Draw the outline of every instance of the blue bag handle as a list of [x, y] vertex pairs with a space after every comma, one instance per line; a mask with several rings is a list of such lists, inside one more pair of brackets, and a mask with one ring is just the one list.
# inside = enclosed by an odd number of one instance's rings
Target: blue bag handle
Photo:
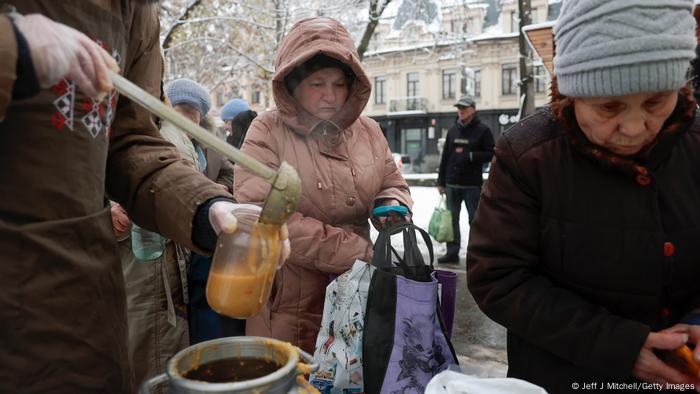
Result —
[[384, 217], [389, 216], [390, 212], [395, 212], [402, 216], [408, 215], [408, 209], [404, 206], [380, 206], [375, 208], [374, 208], [372, 212], [373, 216], [380, 217]]

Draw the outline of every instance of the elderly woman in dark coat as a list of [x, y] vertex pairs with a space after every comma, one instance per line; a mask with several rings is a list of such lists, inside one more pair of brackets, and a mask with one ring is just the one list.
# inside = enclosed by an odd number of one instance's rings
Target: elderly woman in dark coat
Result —
[[[691, 348], [700, 340], [696, 311], [699, 306], [700, 241], [700, 124], [695, 116], [696, 101], [686, 83], [686, 74], [695, 46], [692, 0], [644, 1], [566, 0], [555, 28], [556, 56], [551, 108], [521, 121], [497, 142], [495, 159], [471, 230], [467, 262], [469, 287], [482, 311], [508, 329], [509, 375], [543, 386], [550, 393], [572, 392], [594, 382], [605, 389], [630, 389], [651, 387], [648, 383], [660, 383], [665, 390], [693, 384], [700, 389], [698, 377], [674, 362], [673, 351], [688, 343]], [[700, 360], [700, 347], [696, 347], [694, 357]]]

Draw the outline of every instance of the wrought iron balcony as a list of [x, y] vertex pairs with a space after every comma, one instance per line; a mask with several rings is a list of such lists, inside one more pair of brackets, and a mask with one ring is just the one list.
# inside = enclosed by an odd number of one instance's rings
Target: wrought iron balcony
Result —
[[400, 112], [406, 112], [410, 111], [415, 112], [428, 112], [428, 99], [424, 97], [416, 96], [406, 97], [400, 98], [390, 99], [389, 104], [389, 113]]

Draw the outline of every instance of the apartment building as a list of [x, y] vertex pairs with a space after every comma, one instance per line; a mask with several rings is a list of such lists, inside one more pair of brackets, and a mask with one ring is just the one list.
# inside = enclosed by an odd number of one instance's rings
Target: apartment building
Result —
[[[363, 114], [374, 118], [382, 128], [393, 152], [409, 156], [412, 162], [409, 167], [414, 171], [432, 172], [437, 169], [439, 158], [438, 143], [456, 119], [456, 111], [453, 105], [461, 95], [467, 93], [475, 97], [479, 116], [496, 136], [518, 121], [519, 101], [518, 5], [516, 0], [435, 0], [441, 16], [429, 25], [412, 16], [405, 26], [395, 26], [397, 10], [385, 14], [377, 28], [362, 62], [372, 84], [372, 96]], [[213, 113], [217, 115], [221, 106], [230, 99], [238, 97], [246, 99], [254, 110], [261, 112], [274, 107], [270, 82], [251, 81], [244, 77], [239, 82], [243, 88], [234, 93], [229, 85], [223, 84], [212, 93]], [[562, 0], [531, 0], [531, 19], [534, 24], [555, 20], [558, 15]], [[533, 62], [535, 77], [536, 106], [546, 105], [550, 77], [538, 56], [534, 56]]]
[[[389, 22], [380, 25], [363, 63], [373, 85], [372, 97], [364, 113], [371, 116], [382, 126], [392, 151], [410, 156], [413, 170], [424, 172], [436, 171], [439, 160], [438, 142], [456, 120], [456, 111], [453, 105], [461, 95], [467, 93], [475, 97], [479, 116], [497, 136], [517, 121], [520, 102], [519, 94], [518, 7], [516, 0], [464, 1], [443, 2], [441, 28], [437, 33], [427, 31], [429, 27], [420, 24], [404, 27], [400, 33], [395, 32]], [[554, 0], [531, 0], [533, 24], [557, 18], [561, 2]], [[539, 60], [534, 60], [536, 106], [543, 106], [547, 102], [549, 75]]]

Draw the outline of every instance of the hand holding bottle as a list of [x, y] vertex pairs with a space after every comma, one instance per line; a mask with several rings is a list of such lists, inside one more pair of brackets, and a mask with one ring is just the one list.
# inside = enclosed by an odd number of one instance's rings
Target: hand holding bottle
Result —
[[256, 314], [268, 300], [276, 271], [289, 254], [288, 230], [285, 225], [265, 224], [258, 221], [261, 210], [258, 206], [243, 204], [236, 204], [229, 201], [219, 201], [212, 204], [209, 213], [209, 218], [218, 238], [207, 283], [206, 294], [209, 305], [218, 313], [237, 318], [247, 318]]
[[[257, 222], [262, 209], [258, 206], [250, 204], [239, 204], [228, 201], [218, 201], [211, 205], [209, 212], [209, 220], [216, 234], [220, 236], [222, 231], [225, 234], [231, 234], [235, 232], [239, 229], [250, 234], [253, 224]], [[291, 252], [288, 229], [285, 223], [280, 228], [279, 238], [282, 244], [278, 267], [281, 267], [289, 256]]]

